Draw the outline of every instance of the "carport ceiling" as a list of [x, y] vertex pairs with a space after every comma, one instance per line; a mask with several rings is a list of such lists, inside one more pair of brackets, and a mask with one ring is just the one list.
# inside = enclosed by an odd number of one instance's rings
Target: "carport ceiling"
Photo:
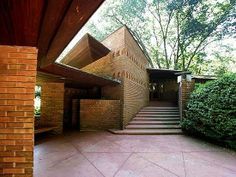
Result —
[[149, 74], [149, 78], [151, 82], [153, 82], [157, 81], [161, 79], [176, 79], [178, 75], [178, 73], [180, 73], [183, 71], [177, 70], [161, 69], [156, 69], [148, 68], [147, 71]]
[[101, 4], [105, 0], [0, 0], [0, 45], [8, 45], [31, 46], [37, 47], [39, 50], [39, 56], [38, 58], [41, 68], [52, 64], [75, 35], [82, 27]]
[[55, 63], [57, 58], [72, 39], [98, 8], [104, 0], [0, 0], [0, 45], [7, 45], [30, 46], [38, 48], [38, 71], [56, 75], [63, 77], [66, 81], [73, 82], [77, 85], [86, 87], [91, 86], [101, 86], [118, 84], [118, 82], [106, 78], [102, 78], [91, 74], [85, 73], [79, 70]]

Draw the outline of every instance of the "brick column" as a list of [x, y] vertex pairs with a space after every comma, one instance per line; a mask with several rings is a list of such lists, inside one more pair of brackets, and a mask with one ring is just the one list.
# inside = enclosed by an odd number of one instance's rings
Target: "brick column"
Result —
[[195, 83], [194, 80], [190, 81], [183, 80], [180, 82], [179, 89], [179, 105], [181, 120], [183, 117], [183, 113], [186, 108], [189, 97], [194, 88]]
[[33, 123], [34, 117], [34, 90], [36, 77], [37, 53], [37, 49], [32, 47], [4, 46], [0, 46], [0, 176], [7, 176], [11, 177], [16, 176], [33, 177], [33, 157], [34, 135], [34, 127]]
[[64, 103], [64, 83], [46, 83], [48, 82], [41, 84], [41, 115], [39, 124], [41, 124], [38, 126], [55, 126], [57, 127], [54, 132], [58, 134], [62, 133], [63, 129], [63, 123]]

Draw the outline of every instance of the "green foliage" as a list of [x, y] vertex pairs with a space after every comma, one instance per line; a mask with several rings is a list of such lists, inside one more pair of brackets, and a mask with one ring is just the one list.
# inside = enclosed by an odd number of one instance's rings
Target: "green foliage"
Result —
[[197, 135], [201, 135], [209, 138], [218, 142], [223, 143], [236, 149], [236, 73], [232, 74], [227, 74], [217, 80], [208, 82], [206, 84], [198, 85], [198, 86], [191, 95], [188, 103], [184, 118], [181, 123], [183, 130], [189, 133]]
[[40, 115], [41, 114], [41, 110], [40, 107], [35, 107], [34, 111], [34, 115]]
[[34, 107], [34, 114], [36, 115], [40, 115], [41, 111], [40, 106], [41, 108], [41, 87], [39, 86], [35, 86], [35, 92]]
[[195, 83], [194, 88], [195, 90], [202, 86], [202, 83]]
[[35, 98], [38, 97], [42, 96], [41, 95], [41, 87], [39, 86], [35, 86]]
[[231, 47], [227, 45], [225, 45], [218, 47], [220, 49], [217, 51], [212, 51], [211, 57], [212, 58], [207, 60], [203, 58], [208, 56], [200, 56], [199, 58], [195, 57], [193, 61], [191, 67], [190, 65], [190, 70], [197, 75], [200, 74], [200, 76], [203, 72], [206, 75], [214, 75], [221, 76], [231, 71], [235, 71], [236, 65], [236, 59], [234, 55], [235, 55], [233, 51], [234, 51], [233, 47]]

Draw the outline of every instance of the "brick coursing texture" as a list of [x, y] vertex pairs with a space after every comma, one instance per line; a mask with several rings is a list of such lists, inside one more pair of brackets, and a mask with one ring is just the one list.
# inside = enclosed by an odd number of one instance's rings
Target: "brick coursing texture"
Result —
[[[72, 101], [73, 99], [86, 98], [88, 95], [88, 91], [85, 89], [68, 88], [65, 88], [64, 101], [64, 122], [66, 127], [70, 126], [71, 118], [72, 120], [73, 111], [72, 107], [73, 107]], [[76, 114], [78, 110], [75, 110], [75, 112]]]
[[37, 49], [32, 47], [6, 46], [0, 46], [0, 176], [7, 176], [11, 177], [16, 176], [33, 177], [33, 157], [34, 135], [34, 127], [33, 123], [34, 117], [34, 90], [36, 77], [37, 59]]
[[188, 100], [190, 95], [194, 88], [195, 82], [194, 80], [190, 81], [182, 80], [179, 87], [179, 103], [180, 115], [182, 119], [184, 115], [184, 110], [186, 109], [187, 103]]
[[102, 97], [109, 99], [119, 99], [121, 102], [121, 109], [122, 129], [131, 120], [140, 109], [148, 104], [149, 100], [149, 78], [146, 69], [148, 66], [148, 62], [144, 55], [137, 44], [132, 37], [126, 28], [121, 28], [103, 41], [103, 44], [108, 47], [113, 51], [108, 55], [82, 68], [82, 70], [95, 74], [100, 76], [113, 78], [121, 80], [121, 84], [117, 86], [107, 86], [102, 89]]
[[118, 100], [99, 100], [87, 99], [83, 99], [81, 100], [80, 101], [80, 129], [83, 130], [100, 130], [115, 129], [119, 129], [121, 124], [120, 119], [120, 101]]
[[39, 126], [54, 126], [58, 127], [54, 130], [54, 133], [59, 134], [61, 134], [63, 130], [63, 124], [64, 104], [64, 83], [52, 83], [46, 82], [41, 84], [41, 115], [40, 119]]

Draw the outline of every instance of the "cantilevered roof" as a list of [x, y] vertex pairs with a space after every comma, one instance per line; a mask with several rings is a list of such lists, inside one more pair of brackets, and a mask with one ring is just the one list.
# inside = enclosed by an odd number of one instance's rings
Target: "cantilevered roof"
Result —
[[105, 0], [0, 0], [0, 45], [8, 45], [31, 46], [39, 48], [38, 59], [39, 60], [42, 68], [53, 63], [67, 45], [102, 3]]
[[110, 50], [101, 43], [94, 38], [89, 34], [85, 34], [77, 43], [69, 53], [65, 56], [61, 62], [62, 63], [78, 68], [82, 68], [98, 59], [103, 57], [107, 55], [110, 51]]
[[[79, 84], [73, 80], [69, 78], [66, 79], [66, 78], [59, 75], [49, 73], [45, 72], [37, 71], [36, 83], [37, 85], [41, 85], [41, 84], [49, 82], [50, 83], [64, 83], [66, 87], [79, 88], [85, 89], [89, 88], [93, 88], [97, 86], [101, 87], [104, 83], [105, 85], [107, 84], [103, 81], [106, 81], [106, 78], [105, 80], [101, 80], [95, 81], [100, 83], [96, 84], [93, 82], [85, 83], [83, 84], [79, 83]], [[80, 72], [80, 76], [81, 75], [85, 73], [83, 71], [82, 74]], [[114, 84], [116, 84], [116, 82], [114, 79]], [[110, 81], [109, 84], [111, 84]], [[86, 72], [85, 74], [87, 74]], [[101, 79], [100, 77], [99, 79]]]
[[0, 0], [0, 45], [8, 45], [29, 46], [38, 47], [38, 71], [56, 75], [63, 77], [66, 82], [73, 82], [81, 87], [102, 86], [112, 84], [118, 84], [118, 82], [108, 78], [102, 78], [62, 64], [54, 63], [57, 58], [72, 39], [102, 3], [105, 0]]
[[150, 80], [163, 79], [168, 79], [175, 78], [179, 75], [185, 74], [189, 74], [192, 73], [188, 71], [184, 72], [180, 70], [175, 70], [165, 69], [161, 69], [147, 68], [147, 73], [148, 71]]
[[195, 79], [209, 80], [213, 80], [217, 79], [217, 76], [213, 75], [193, 75], [192, 78]]
[[44, 72], [50, 74], [58, 75], [58, 73], [60, 73], [59, 76], [61, 76], [65, 81], [65, 83], [70, 83], [74, 82], [74, 85], [76, 85], [81, 88], [89, 88], [95, 86], [100, 86], [100, 87], [108, 85], [115, 85], [121, 83], [117, 80], [115, 80], [111, 78], [108, 78], [97, 76], [93, 74], [88, 73], [73, 67], [67, 65], [56, 63], [54, 64], [49, 66], [39, 70], [39, 71]]

